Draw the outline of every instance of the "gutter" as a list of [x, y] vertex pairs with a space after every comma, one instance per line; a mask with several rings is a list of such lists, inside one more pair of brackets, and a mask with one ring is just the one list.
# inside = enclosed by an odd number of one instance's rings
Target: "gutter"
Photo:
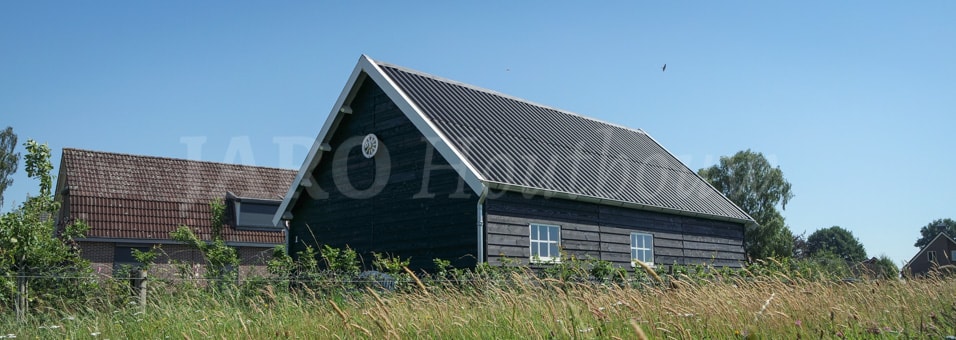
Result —
[[281, 220], [284, 225], [283, 231], [284, 237], [285, 242], [284, 240], [285, 255], [290, 256], [291, 250], [291, 244], [289, 243], [290, 239], [290, 229], [289, 224], [290, 224], [289, 220]]
[[476, 213], [477, 211], [477, 247], [478, 245], [477, 254], [477, 263], [480, 264], [485, 262], [484, 247], [484, 232], [483, 205], [488, 194], [489, 190], [488, 186], [483, 184], [481, 193], [477, 202]]

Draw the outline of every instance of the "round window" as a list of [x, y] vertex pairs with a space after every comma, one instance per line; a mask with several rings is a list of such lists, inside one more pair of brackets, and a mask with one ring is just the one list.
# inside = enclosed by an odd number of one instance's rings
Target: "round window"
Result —
[[377, 152], [379, 145], [379, 141], [376, 135], [372, 134], [367, 134], [364, 138], [362, 142], [362, 153], [365, 158], [370, 158], [374, 157]]

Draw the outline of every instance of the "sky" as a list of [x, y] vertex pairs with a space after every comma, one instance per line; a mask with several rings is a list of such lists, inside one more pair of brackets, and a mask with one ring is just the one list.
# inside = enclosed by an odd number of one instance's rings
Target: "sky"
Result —
[[[22, 142], [31, 139], [50, 144], [56, 169], [63, 147], [298, 169], [360, 56], [400, 65], [647, 132], [694, 170], [708, 166], [745, 148], [760, 152], [783, 171], [795, 195], [782, 214], [797, 235], [836, 225], [854, 232], [871, 256], [888, 255], [899, 265], [913, 257], [920, 228], [938, 218], [956, 218], [956, 186], [953, 130], [956, 118], [956, 2], [829, 1], [623, 2], [504, 1], [438, 2], [315, 1], [309, 2], [182, 1], [12, 2], [0, 2], [0, 128], [12, 126]], [[26, 177], [23, 162], [4, 196], [3, 212], [37, 192], [38, 183]]]

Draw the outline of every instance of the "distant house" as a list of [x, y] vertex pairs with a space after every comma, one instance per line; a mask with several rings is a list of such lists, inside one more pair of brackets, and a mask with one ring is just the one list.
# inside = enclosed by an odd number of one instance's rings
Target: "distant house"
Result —
[[451, 80], [361, 57], [322, 128], [274, 218], [290, 220], [290, 249], [293, 254], [309, 246], [351, 247], [363, 254], [367, 266], [371, 251], [411, 258], [411, 267], [430, 269], [434, 258], [450, 260], [458, 267], [469, 267], [481, 262], [529, 264], [554, 262], [570, 256], [603, 259], [628, 268], [638, 260], [652, 265], [697, 264], [737, 267], [746, 259], [743, 244], [744, 226], [754, 220], [645, 133]]
[[934, 238], [913, 257], [901, 270], [903, 276], [917, 276], [924, 275], [935, 269], [947, 265], [951, 266], [956, 265], [956, 241], [944, 233], [940, 233]]
[[285, 242], [284, 228], [272, 223], [272, 218], [295, 173], [290, 170], [92, 151], [66, 148], [62, 155], [56, 191], [57, 198], [62, 204], [58, 220], [59, 228], [79, 219], [91, 226], [84, 238], [78, 240], [80, 256], [91, 261], [97, 272], [108, 275], [124, 264], [137, 264], [131, 253], [132, 249], [147, 250], [154, 245], [160, 244], [166, 255], [159, 258], [157, 272], [170, 275], [172, 260], [191, 265], [194, 272], [204, 263], [200, 253], [170, 238], [170, 233], [180, 225], [188, 225], [201, 239], [210, 240], [212, 235], [210, 201], [222, 198], [227, 208], [222, 235], [227, 244], [238, 248], [242, 273], [264, 270], [264, 260], [271, 257], [271, 248]]

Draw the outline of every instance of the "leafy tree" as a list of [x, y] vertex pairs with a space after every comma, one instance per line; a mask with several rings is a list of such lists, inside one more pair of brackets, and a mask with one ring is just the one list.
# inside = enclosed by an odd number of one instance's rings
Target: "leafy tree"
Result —
[[88, 227], [82, 222], [73, 223], [59, 234], [61, 238], [54, 237], [56, 231], [53, 217], [59, 207], [52, 194], [53, 178], [51, 174], [53, 167], [50, 161], [50, 148], [45, 144], [39, 144], [32, 140], [24, 144], [28, 153], [25, 159], [27, 175], [40, 181], [40, 191], [38, 196], [30, 197], [19, 207], [0, 217], [0, 272], [13, 272], [17, 278], [16, 299], [15, 303], [18, 319], [22, 320], [29, 309], [28, 291], [31, 276], [41, 276], [62, 268], [78, 270], [88, 266], [69, 245], [73, 238], [81, 237]]
[[879, 273], [876, 274], [884, 278], [899, 278], [900, 270], [894, 262], [889, 257], [884, 254], [880, 256], [877, 260], [876, 264], [879, 269]]
[[14, 152], [17, 142], [17, 136], [13, 131], [12, 127], [8, 127], [0, 133], [0, 206], [3, 206], [3, 194], [8, 187], [13, 183], [12, 175], [17, 171], [19, 159], [19, 153]]
[[784, 177], [779, 167], [773, 167], [761, 153], [748, 150], [738, 152], [730, 157], [721, 157], [718, 164], [698, 171], [701, 177], [710, 182], [714, 187], [755, 219], [758, 225], [747, 226], [745, 233], [745, 247], [750, 258], [755, 259], [778, 256], [788, 257], [792, 255], [793, 236], [777, 208], [778, 203], [784, 210], [788, 201], [794, 197], [791, 191], [791, 185]]
[[838, 226], [831, 226], [833, 227], [820, 229], [811, 234], [807, 239], [807, 246], [810, 256], [816, 256], [825, 253], [830, 253], [846, 261], [855, 262], [863, 261], [866, 257], [866, 253], [864, 247], [850, 231]]
[[951, 237], [956, 237], [956, 221], [949, 218], [941, 218], [933, 221], [920, 229], [921, 237], [915, 242], [914, 246], [918, 248], [922, 248], [929, 244], [938, 234], [942, 232]]
[[809, 256], [809, 250], [807, 245], [806, 234], [806, 230], [802, 234], [798, 235], [794, 235], [793, 240], [793, 258], [797, 260], [804, 259]]

